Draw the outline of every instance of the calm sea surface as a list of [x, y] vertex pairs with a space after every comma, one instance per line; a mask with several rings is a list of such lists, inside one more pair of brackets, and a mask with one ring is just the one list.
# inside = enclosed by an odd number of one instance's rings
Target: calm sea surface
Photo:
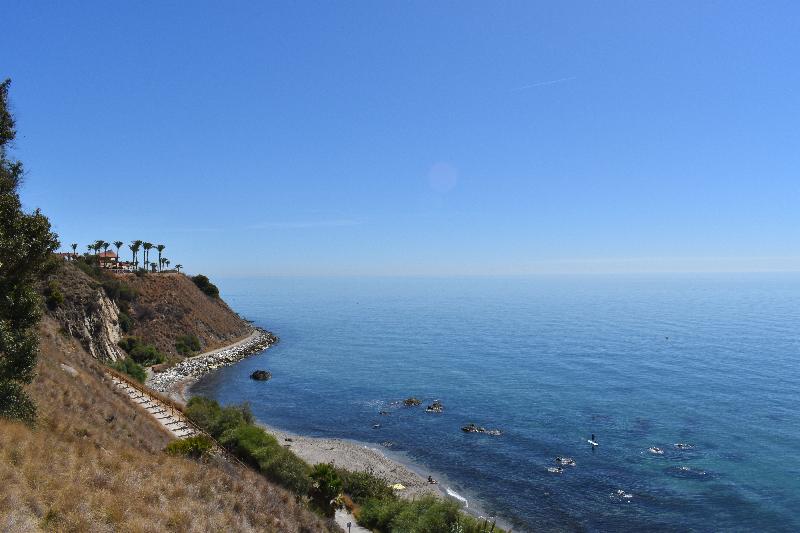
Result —
[[[249, 401], [258, 419], [281, 428], [308, 435], [347, 438], [374, 444], [392, 442], [391, 453], [401, 453], [488, 513], [499, 515], [522, 530], [800, 530], [800, 275], [683, 275], [428, 279], [412, 278], [219, 280], [223, 295], [235, 311], [277, 334], [282, 342], [266, 352], [205, 377], [192, 391], [227, 403]], [[426, 402], [441, 399], [446, 411], [439, 415], [393, 405], [412, 394]], [[470, 422], [504, 431], [500, 437], [461, 433], [460, 427]], [[548, 472], [557, 455], [573, 457], [577, 464], [560, 474]], [[247, 379], [256, 367], [271, 370], [274, 379], [265, 383]], [[586, 440], [594, 432], [601, 445], [592, 451]], [[663, 456], [648, 452], [649, 447], [663, 448]], [[692, 449], [678, 450], [675, 443], [689, 443]]]

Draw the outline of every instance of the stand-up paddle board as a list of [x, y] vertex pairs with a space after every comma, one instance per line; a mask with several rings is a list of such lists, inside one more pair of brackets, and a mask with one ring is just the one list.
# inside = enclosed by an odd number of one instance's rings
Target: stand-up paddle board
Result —
[[599, 446], [599, 443], [596, 442], [590, 439], [588, 439], [587, 442], [593, 446]]

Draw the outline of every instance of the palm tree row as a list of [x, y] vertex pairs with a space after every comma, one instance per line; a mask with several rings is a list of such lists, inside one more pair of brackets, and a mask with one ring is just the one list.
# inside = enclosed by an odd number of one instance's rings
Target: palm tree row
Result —
[[[163, 271], [164, 267], [169, 267], [170, 260], [162, 256], [162, 252], [165, 250], [166, 246], [162, 244], [155, 245], [149, 242], [139, 240], [135, 240], [128, 245], [132, 255], [131, 262], [137, 269], [139, 265], [139, 253], [142, 252], [142, 261], [146, 271], [148, 266], [154, 272], [157, 268], [159, 272]], [[101, 249], [106, 253], [111, 244], [103, 240], [98, 240], [87, 245], [89, 252], [93, 251], [98, 255]], [[150, 252], [154, 247], [157, 251], [158, 255], [158, 263], [149, 261], [150, 257]], [[124, 241], [114, 241], [113, 244], [117, 250], [117, 260], [119, 260], [119, 251], [124, 246]], [[75, 255], [78, 245], [78, 243], [72, 243], [71, 247]], [[174, 268], [179, 272], [183, 265], [177, 263]]]

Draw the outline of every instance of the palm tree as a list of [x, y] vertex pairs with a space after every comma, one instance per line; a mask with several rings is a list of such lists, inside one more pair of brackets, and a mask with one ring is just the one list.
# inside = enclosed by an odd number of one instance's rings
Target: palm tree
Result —
[[153, 262], [150, 263], [151, 271], [154, 272], [155, 272], [157, 264]]
[[120, 259], [119, 256], [119, 252], [120, 248], [124, 245], [123, 241], [116, 241], [113, 243], [117, 250], [117, 259], [118, 263]]
[[110, 246], [110, 243], [103, 241], [102, 244], [103, 249], [105, 254]]
[[87, 247], [87, 256], [93, 249], [93, 244], [88, 244]]
[[161, 265], [163, 265], [162, 260], [161, 262], [162, 252], [165, 248], [165, 245], [161, 244], [159, 244], [154, 248], [156, 248], [158, 252], [159, 262], [159, 269], [161, 269]]
[[149, 250], [153, 248], [153, 244], [148, 242], [144, 242], [143, 244], [144, 252], [144, 262], [146, 266], [148, 264], [149, 254]]
[[134, 267], [137, 268], [139, 263], [138, 260], [138, 253], [140, 249], [142, 244], [142, 240], [136, 240], [131, 244], [131, 248], [132, 250], [134, 255], [133, 257]]
[[169, 270], [170, 260], [169, 260], [165, 258], [164, 261], [165, 264], [168, 270]]
[[180, 272], [180, 269], [184, 267], [183, 266], [182, 264], [176, 264], [176, 268], [175, 266], [177, 272]]
[[71, 247], [73, 251], [73, 256], [77, 256], [76, 250], [77, 250], [78, 245], [77, 243], [73, 243], [72, 242]]

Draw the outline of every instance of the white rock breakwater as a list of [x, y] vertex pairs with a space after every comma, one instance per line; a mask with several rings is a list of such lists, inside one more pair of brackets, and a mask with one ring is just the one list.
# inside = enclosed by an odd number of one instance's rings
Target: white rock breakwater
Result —
[[188, 358], [165, 371], [151, 374], [145, 384], [152, 389], [163, 393], [168, 392], [177, 384], [197, 379], [203, 375], [221, 367], [231, 365], [251, 355], [261, 352], [278, 341], [277, 337], [271, 333], [261, 329], [256, 329], [251, 336], [233, 345], [192, 357]]

